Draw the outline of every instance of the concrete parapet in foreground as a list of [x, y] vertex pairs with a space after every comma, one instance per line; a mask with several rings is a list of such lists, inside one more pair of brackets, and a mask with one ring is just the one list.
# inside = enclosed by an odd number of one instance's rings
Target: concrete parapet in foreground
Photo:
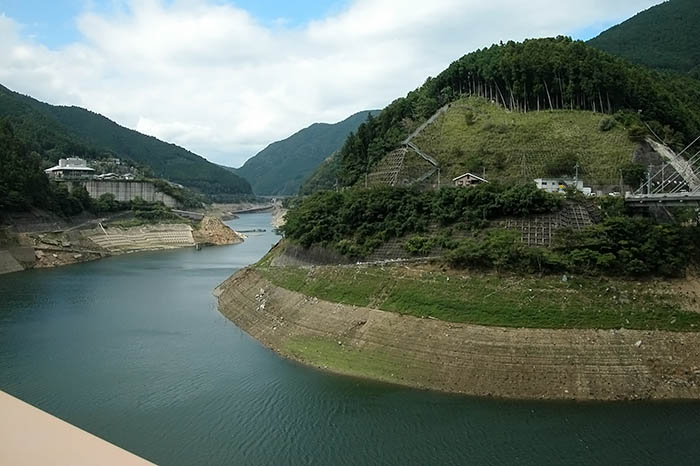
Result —
[[18, 466], [42, 466], [47, 465], [64, 466], [103, 465], [137, 466], [154, 464], [57, 418], [5, 393], [0, 391], [0, 455], [0, 464]]

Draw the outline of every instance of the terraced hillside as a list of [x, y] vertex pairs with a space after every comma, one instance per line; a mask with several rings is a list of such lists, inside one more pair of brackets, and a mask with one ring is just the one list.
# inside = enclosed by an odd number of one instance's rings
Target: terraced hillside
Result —
[[529, 182], [538, 177], [575, 175], [575, 165], [579, 164], [579, 173], [586, 183], [596, 185], [616, 185], [619, 180], [619, 170], [632, 162], [634, 153], [639, 144], [631, 141], [627, 130], [618, 124], [604, 132], [601, 128], [601, 121], [611, 121], [610, 117], [595, 112], [562, 110], [524, 113], [509, 112], [499, 105], [491, 103], [482, 98], [472, 97], [458, 100], [441, 116], [414, 139], [415, 144], [440, 162], [444, 181], [469, 171], [480, 175], [485, 172], [488, 179]]

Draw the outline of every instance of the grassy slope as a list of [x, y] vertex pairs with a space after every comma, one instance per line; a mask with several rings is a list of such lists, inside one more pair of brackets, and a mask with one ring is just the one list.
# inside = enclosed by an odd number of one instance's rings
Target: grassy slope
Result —
[[[436, 158], [443, 166], [443, 179], [453, 178], [467, 171], [480, 175], [485, 166], [487, 179], [530, 181], [535, 178], [545, 176], [545, 167], [568, 153], [579, 162], [581, 175], [586, 183], [599, 184], [616, 184], [619, 178], [618, 171], [621, 166], [632, 161], [632, 155], [637, 145], [628, 139], [626, 130], [618, 126], [607, 132], [600, 132], [599, 123], [605, 116], [594, 112], [564, 110], [523, 113], [509, 113], [501, 107], [478, 98], [465, 98], [454, 103], [450, 109], [414, 141], [422, 150]], [[466, 115], [471, 112], [477, 117], [472, 124], [468, 124]], [[575, 172], [571, 166], [571, 177]]]
[[700, 331], [700, 313], [688, 311], [689, 299], [680, 293], [672, 292], [667, 282], [639, 282], [598, 278], [575, 277], [563, 282], [560, 277], [527, 277], [491, 274], [478, 274], [454, 271], [442, 272], [428, 268], [386, 267], [271, 267], [264, 261], [258, 265], [258, 270], [266, 279], [281, 287], [332, 302], [368, 307], [420, 317], [436, 318], [445, 321], [497, 326], [541, 328], [656, 329], [674, 331]]

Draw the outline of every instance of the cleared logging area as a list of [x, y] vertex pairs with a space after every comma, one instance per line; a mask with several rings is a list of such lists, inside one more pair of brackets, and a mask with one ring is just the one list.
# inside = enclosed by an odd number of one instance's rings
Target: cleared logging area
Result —
[[467, 171], [481, 175], [484, 169], [489, 180], [530, 182], [536, 178], [545, 177], [553, 170], [564, 168], [573, 176], [573, 166], [577, 161], [580, 165], [580, 174], [586, 183], [597, 185], [617, 185], [619, 181], [619, 168], [632, 161], [634, 151], [638, 144], [630, 141], [626, 129], [618, 125], [607, 131], [601, 131], [600, 122], [606, 116], [593, 112], [561, 110], [523, 113], [510, 113], [500, 106], [479, 98], [466, 98], [456, 102], [430, 126], [415, 139], [416, 144], [439, 161], [443, 168], [443, 178], [448, 180]]

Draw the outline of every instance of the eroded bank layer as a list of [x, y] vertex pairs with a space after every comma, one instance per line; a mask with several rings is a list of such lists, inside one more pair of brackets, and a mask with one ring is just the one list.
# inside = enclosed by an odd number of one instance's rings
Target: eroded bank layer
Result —
[[700, 399], [700, 334], [652, 331], [519, 329], [457, 324], [323, 301], [272, 285], [251, 268], [240, 271], [217, 288], [220, 311], [238, 326], [268, 347], [286, 357], [330, 371], [416, 387], [474, 395], [521, 399], [619, 400], [624, 399]]

